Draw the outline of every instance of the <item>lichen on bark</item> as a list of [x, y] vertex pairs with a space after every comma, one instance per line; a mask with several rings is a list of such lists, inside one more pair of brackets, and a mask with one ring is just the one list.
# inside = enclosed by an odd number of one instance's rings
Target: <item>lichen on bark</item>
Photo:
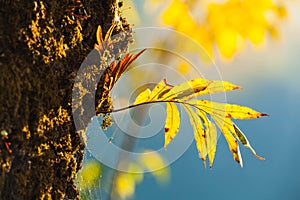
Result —
[[[83, 157], [84, 144], [77, 133], [72, 113], [72, 94], [77, 72], [86, 55], [93, 49], [96, 42], [96, 33], [98, 25], [102, 26], [103, 32], [107, 31], [115, 19], [116, 15], [120, 15], [117, 0], [98, 1], [94, 0], [82, 0], [16, 1], [9, 0], [0, 2], [0, 123], [0, 153], [0, 199], [79, 199], [79, 192], [74, 181], [76, 174], [80, 168]], [[100, 77], [95, 98], [96, 106], [104, 100], [110, 105], [109, 94], [103, 92], [104, 78]], [[123, 30], [131, 30], [126, 20], [121, 17], [120, 23], [113, 33], [115, 34]], [[84, 129], [89, 121], [87, 120], [82, 128]], [[123, 44], [128, 47], [129, 42]]]

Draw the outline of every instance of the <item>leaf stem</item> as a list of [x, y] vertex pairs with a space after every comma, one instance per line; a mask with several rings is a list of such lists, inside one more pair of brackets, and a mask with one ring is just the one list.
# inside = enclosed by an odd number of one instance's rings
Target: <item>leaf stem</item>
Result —
[[116, 109], [109, 111], [100, 111], [100, 113], [104, 114], [120, 112], [125, 110], [140, 106], [145, 105], [157, 103], [175, 103], [187, 105], [198, 108], [196, 106], [196, 105], [186, 102], [177, 101], [171, 100], [158, 100], [160, 101], [155, 101], [145, 102], [137, 104], [133, 104], [128, 106]]

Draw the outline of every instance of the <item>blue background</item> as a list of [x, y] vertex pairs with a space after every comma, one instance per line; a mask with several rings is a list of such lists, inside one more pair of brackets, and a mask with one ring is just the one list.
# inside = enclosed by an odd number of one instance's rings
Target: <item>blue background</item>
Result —
[[[255, 158], [247, 148], [240, 146], [244, 164], [242, 169], [233, 159], [226, 142], [222, 136], [218, 141], [216, 156], [213, 169], [205, 168], [199, 157], [194, 142], [183, 155], [170, 166], [171, 174], [169, 183], [158, 183], [151, 174], [145, 174], [143, 182], [137, 185], [135, 193], [131, 199], [138, 200], [166, 199], [179, 200], [183, 199], [232, 200], [242, 199], [247, 200], [296, 200], [300, 199], [300, 135], [299, 128], [300, 120], [299, 116], [300, 110], [299, 104], [300, 94], [300, 29], [299, 5], [289, 8], [290, 20], [280, 27], [282, 34], [280, 42], [269, 42], [258, 51], [249, 46], [242, 52], [237, 54], [231, 62], [216, 61], [223, 79], [243, 86], [244, 90], [231, 92], [227, 96], [228, 102], [241, 104], [269, 114], [270, 117], [245, 121], [236, 121], [237, 125], [242, 129], [258, 154], [266, 158], [265, 162]], [[180, 134], [193, 131], [191, 127], [181, 130]], [[163, 145], [162, 136], [158, 145]], [[141, 3], [136, 7], [141, 9]], [[187, 118], [185, 123], [190, 123]], [[151, 23], [151, 19], [146, 22]]]

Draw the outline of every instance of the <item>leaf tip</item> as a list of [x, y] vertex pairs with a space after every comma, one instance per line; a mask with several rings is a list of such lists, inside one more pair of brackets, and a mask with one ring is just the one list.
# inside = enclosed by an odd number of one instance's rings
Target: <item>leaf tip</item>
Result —
[[260, 160], [265, 160], [265, 158], [257, 155], [254, 156]]
[[242, 160], [236, 160], [238, 164], [239, 164], [241, 168], [243, 168], [243, 164]]
[[237, 90], [238, 89], [242, 90], [245, 89], [241, 86], [237, 86], [237, 85], [232, 89]]
[[163, 82], [166, 86], [167, 84], [167, 79], [165, 78], [164, 77]]
[[203, 163], [205, 169], [206, 167], [206, 160], [203, 160]]
[[138, 57], [146, 51], [147, 49], [146, 48], [140, 51], [140, 52], [136, 54], [136, 59]]
[[165, 141], [164, 148], [164, 150], [166, 150], [168, 145], [170, 141]]
[[99, 45], [103, 42], [102, 33], [102, 29], [100, 25], [99, 25], [97, 29], [96, 37], [98, 45]]
[[142, 53], [146, 51], [147, 49], [148, 48], [145, 48], [139, 52]]

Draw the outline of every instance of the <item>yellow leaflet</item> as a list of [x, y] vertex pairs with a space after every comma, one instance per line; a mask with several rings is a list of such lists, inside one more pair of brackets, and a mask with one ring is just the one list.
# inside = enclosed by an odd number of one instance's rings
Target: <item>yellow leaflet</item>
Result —
[[265, 160], [266, 159], [262, 157], [257, 155], [255, 151], [251, 146], [249, 142], [246, 137], [238, 127], [233, 123], [231, 124], [233, 125], [235, 132], [234, 131], [235, 135], [243, 145], [251, 150], [251, 151], [255, 156], [257, 158], [261, 160]]
[[215, 156], [216, 151], [217, 137], [217, 130], [214, 124], [210, 121], [209, 122], [209, 127], [207, 135], [207, 144], [208, 156], [210, 164], [210, 168], [212, 168], [213, 163]]
[[207, 148], [210, 167], [211, 169], [214, 159], [216, 150], [217, 138], [217, 130], [214, 124], [209, 120], [204, 112], [198, 109], [196, 111], [203, 123], [205, 127], [206, 137], [206, 144]]
[[216, 121], [216, 119], [220, 121], [219, 125], [225, 128], [233, 134], [243, 145], [251, 150], [251, 151], [256, 157], [257, 158], [261, 160], [264, 160], [264, 158], [257, 155], [255, 151], [251, 146], [245, 135], [242, 132], [232, 121], [231, 119], [227, 118], [220, 118], [219, 116], [215, 115], [216, 116], [211, 116], [215, 119]]
[[182, 100], [186, 101], [199, 96], [208, 94], [212, 94], [220, 92], [224, 92], [239, 89], [241, 89], [241, 87], [233, 84], [229, 82], [223, 81], [207, 80], [203, 79], [206, 81], [207, 86], [205, 89], [197, 91], [198, 92], [192, 93], [188, 96], [187, 96]]
[[267, 114], [261, 113], [254, 110], [250, 108], [243, 106], [231, 104], [225, 104], [207, 101], [208, 100], [195, 100], [190, 102], [195, 105], [209, 114], [215, 114], [219, 116], [220, 117], [228, 118], [241, 119], [247, 119], [258, 118], [264, 116], [268, 116]]
[[146, 88], [148, 89], [146, 89], [137, 96], [135, 102], [134, 101], [133, 105], [141, 104], [139, 103], [147, 102], [147, 100], [151, 92], [150, 89]]
[[204, 162], [204, 167], [206, 167], [206, 157], [207, 153], [206, 138], [206, 134], [204, 128], [203, 128], [201, 120], [197, 114], [193, 109], [188, 106], [184, 105], [184, 107], [186, 111], [189, 116], [191, 124], [194, 130], [194, 135], [196, 143], [197, 149], [198, 149], [199, 155]]
[[202, 111], [198, 109], [196, 109], [196, 111], [200, 118], [206, 128], [208, 127], [209, 129], [209, 120], [206, 115], [205, 112]]
[[165, 126], [165, 141], [164, 148], [166, 148], [170, 141], [174, 140], [173, 139], [176, 135], [179, 129], [180, 123], [180, 117], [179, 112], [175, 103], [169, 102], [166, 103], [166, 108], [167, 116]]
[[160, 99], [162, 96], [163, 95], [170, 90], [170, 86], [167, 86], [165, 78], [164, 80], [160, 81], [154, 88], [148, 98], [148, 102], [154, 101], [156, 100], [160, 100]]
[[238, 89], [241, 89], [241, 87], [236, 85], [229, 82], [224, 81], [220, 81], [216, 80], [217, 81], [212, 81], [208, 86], [205, 91], [203, 91], [202, 90], [201, 95], [206, 94], [211, 94], [220, 92], [224, 92]]
[[211, 81], [206, 80], [206, 79], [199, 78], [197, 79], [191, 80], [183, 83], [177, 86], [175, 86], [168, 92], [163, 95], [161, 99], [164, 100], [170, 100], [177, 99], [182, 100], [186, 97], [196, 93], [198, 93], [206, 89], [208, 85]]
[[224, 123], [223, 119], [221, 119], [217, 117], [212, 116], [214, 120], [224, 136], [228, 144], [229, 148], [232, 153], [234, 160], [236, 160], [241, 166], [242, 167], [243, 165], [241, 156], [237, 140], [234, 138], [229, 129], [225, 126], [224, 127]]
[[206, 129], [206, 143], [208, 155], [209, 160], [210, 164], [210, 166], [211, 168], [214, 160], [216, 150], [217, 136], [217, 131], [215, 125], [207, 118], [206, 114], [198, 109], [197, 108], [197, 112], [203, 122], [204, 125]]
[[247, 119], [258, 118], [264, 116], [268, 116], [267, 114], [261, 113], [254, 110], [250, 108], [243, 106], [231, 104], [226, 104], [226, 118], [243, 119]]
[[[225, 128], [232, 133], [235, 137], [237, 139], [246, 147], [249, 148], [256, 158], [261, 159], [259, 160], [264, 160], [264, 158], [260, 156], [257, 155], [255, 151], [250, 144], [246, 137], [238, 127], [233, 123], [231, 119], [227, 118], [222, 118], [224, 119], [218, 118], [217, 120], [221, 121], [220, 122], [219, 125]], [[215, 118], [217, 118], [217, 116], [215, 116], [214, 120]], [[222, 121], [223, 120], [223, 123]]]

